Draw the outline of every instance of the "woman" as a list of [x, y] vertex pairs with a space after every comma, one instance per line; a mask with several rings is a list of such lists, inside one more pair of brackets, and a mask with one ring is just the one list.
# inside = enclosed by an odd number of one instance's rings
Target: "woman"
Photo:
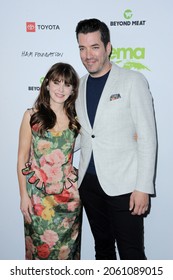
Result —
[[80, 258], [80, 238], [81, 216], [81, 206], [77, 186], [77, 171], [72, 165], [72, 157], [75, 140], [78, 134], [80, 127], [76, 117], [75, 106], [75, 101], [77, 97], [79, 77], [71, 65], [64, 63], [56, 63], [50, 69], [46, 75], [41, 86], [40, 93], [32, 109], [28, 109], [24, 114], [20, 129], [19, 138], [18, 161], [17, 166], [21, 200], [20, 208], [24, 216], [26, 252], [26, 259], [46, 259], [55, 260], [53, 259], [71, 260]]

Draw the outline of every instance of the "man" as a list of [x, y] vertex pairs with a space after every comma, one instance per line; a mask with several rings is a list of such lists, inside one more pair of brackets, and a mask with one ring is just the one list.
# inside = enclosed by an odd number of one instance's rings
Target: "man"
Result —
[[88, 218], [95, 242], [96, 259], [117, 259], [115, 244], [116, 243], [120, 259], [134, 259], [141, 260], [146, 259], [144, 248], [144, 229], [143, 222], [144, 216], [148, 210], [149, 202], [149, 195], [154, 193], [153, 181], [155, 166], [156, 144], [156, 134], [152, 98], [145, 77], [140, 73], [130, 70], [123, 69], [110, 62], [109, 58], [111, 54], [111, 47], [109, 30], [106, 24], [96, 19], [88, 19], [79, 22], [76, 28], [76, 34], [79, 47], [81, 60], [89, 73], [80, 79], [79, 95], [76, 104], [77, 113], [81, 127], [81, 153], [79, 167], [79, 192]]

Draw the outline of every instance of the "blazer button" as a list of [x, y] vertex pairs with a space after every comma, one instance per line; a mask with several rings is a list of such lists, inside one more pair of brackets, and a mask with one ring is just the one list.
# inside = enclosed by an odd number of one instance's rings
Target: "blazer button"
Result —
[[95, 138], [95, 135], [90, 136], [93, 138]]

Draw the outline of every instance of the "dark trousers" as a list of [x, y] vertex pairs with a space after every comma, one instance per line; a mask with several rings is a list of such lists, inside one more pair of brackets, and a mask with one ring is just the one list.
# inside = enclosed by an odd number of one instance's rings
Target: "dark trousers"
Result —
[[95, 256], [97, 260], [110, 260], [117, 259], [115, 245], [116, 243], [120, 259], [125, 260], [142, 260], [146, 259], [144, 251], [144, 244], [143, 240], [144, 234], [143, 220], [143, 216], [132, 215], [129, 209], [129, 202], [130, 194], [123, 195], [117, 196], [108, 196], [102, 189], [97, 178], [97, 176], [87, 173], [84, 178], [82, 183], [79, 189], [80, 196], [87, 215], [88, 219], [95, 242], [95, 248], [96, 256]]

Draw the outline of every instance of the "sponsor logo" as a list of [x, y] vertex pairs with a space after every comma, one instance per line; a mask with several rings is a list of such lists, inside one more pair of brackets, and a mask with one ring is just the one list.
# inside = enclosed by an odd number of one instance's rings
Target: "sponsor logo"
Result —
[[26, 22], [26, 32], [36, 32], [37, 30], [39, 31], [43, 31], [47, 30], [50, 31], [55, 30], [53, 31], [57, 30], [61, 30], [60, 29], [59, 25], [55, 24], [36, 24], [36, 22]]
[[124, 14], [124, 18], [128, 20], [132, 18], [133, 14], [131, 10], [130, 9], [126, 9], [128, 10], [125, 10]]
[[35, 22], [26, 22], [26, 32], [35, 32], [36, 31], [36, 27]]
[[37, 92], [41, 91], [40, 90], [40, 87], [36, 86], [28, 86], [28, 91]]
[[41, 85], [44, 79], [44, 77], [41, 77], [40, 80], [40, 86], [28, 86], [28, 91], [32, 92], [30, 91], [34, 92], [37, 92], [37, 94], [40, 90]]
[[44, 79], [44, 77], [41, 77], [40, 79], [40, 83], [41, 85]]
[[140, 19], [131, 19], [133, 18], [133, 14], [132, 10], [128, 9], [126, 9], [123, 14], [123, 19], [121, 20], [114, 20], [110, 21], [110, 26], [122, 27], [127, 26], [144, 26], [146, 24], [146, 20]]
[[128, 69], [134, 69], [139, 71], [143, 70], [147, 70], [149, 71], [151, 70], [140, 61], [145, 59], [145, 48], [139, 48], [141, 47], [133, 48], [129, 48], [131, 47], [125, 48], [121, 47], [123, 48], [112, 48], [112, 52], [111, 57], [110, 59], [116, 63], [121, 65], [121, 67]]
[[30, 51], [22, 51], [21, 56], [24, 57], [33, 58], [31, 57], [36, 58], [43, 58], [58, 57], [62, 57], [63, 55], [63, 53], [61, 52], [56, 52], [58, 51], [52, 52], [44, 52], [34, 51], [36, 52]]

